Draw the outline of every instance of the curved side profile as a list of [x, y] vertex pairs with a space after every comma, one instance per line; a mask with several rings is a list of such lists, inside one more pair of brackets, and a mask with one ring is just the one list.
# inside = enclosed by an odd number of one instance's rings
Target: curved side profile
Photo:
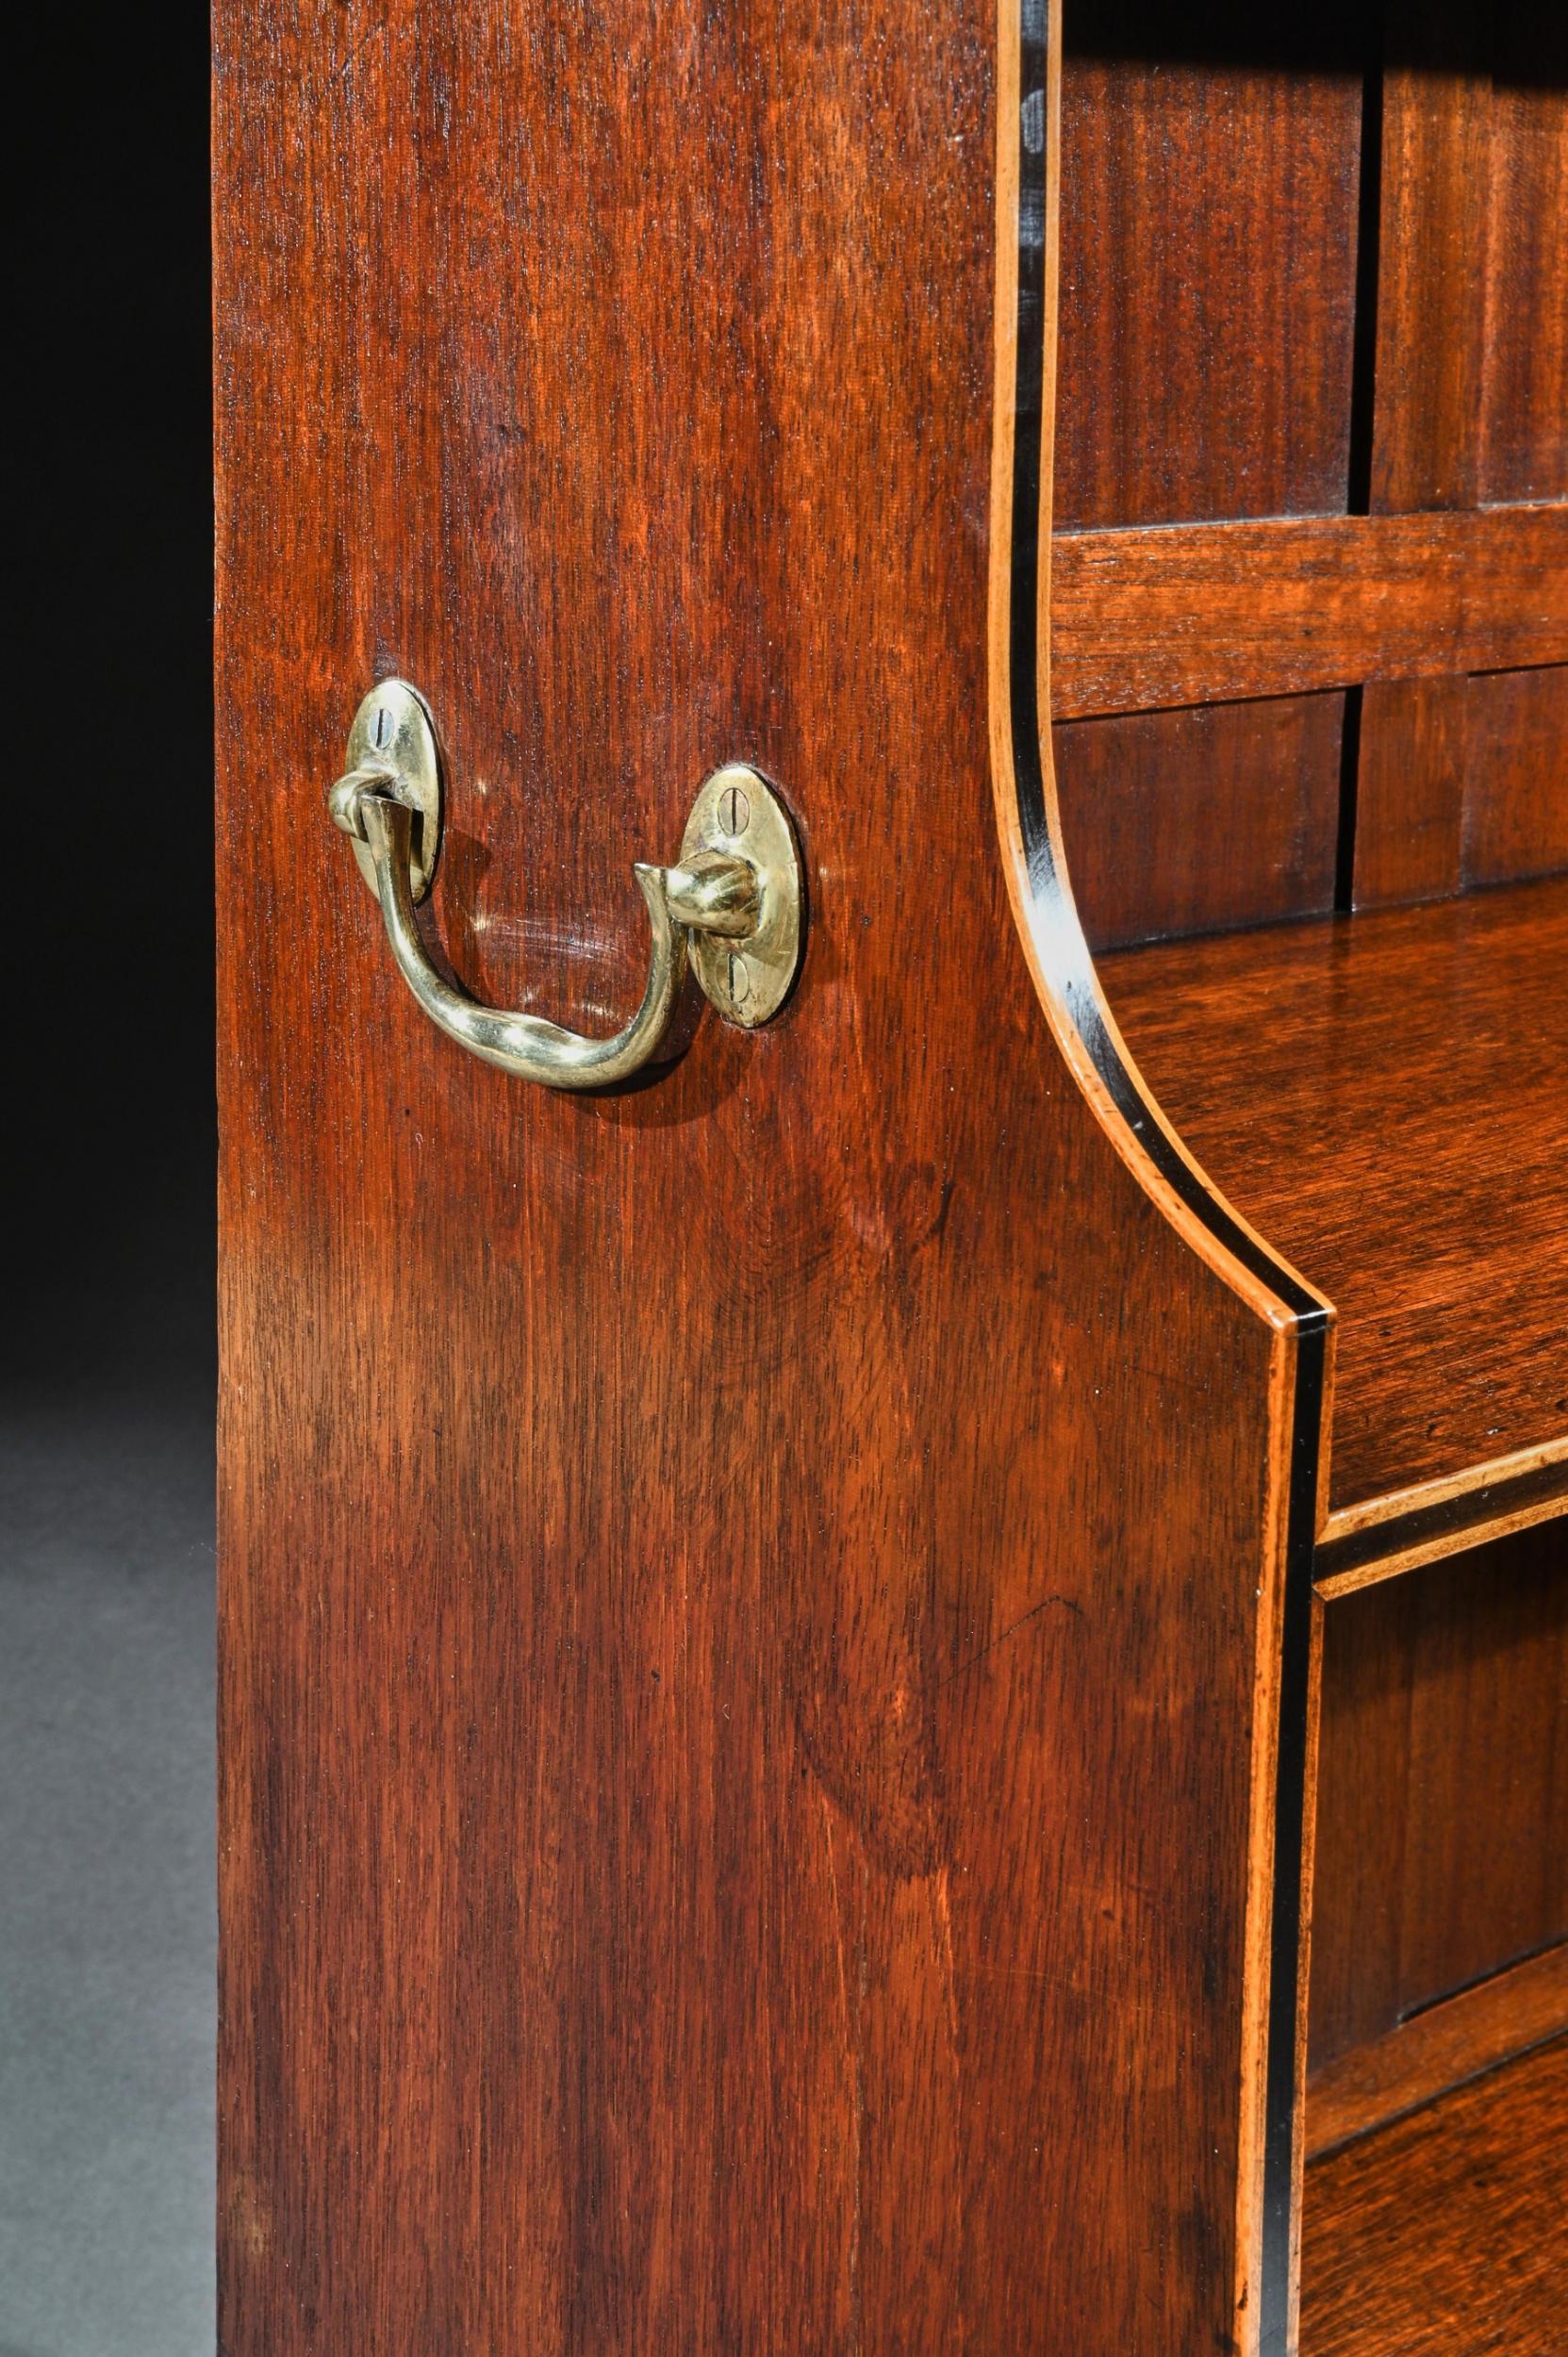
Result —
[[1062, 9], [1055, 0], [1002, 0], [999, 15], [997, 352], [995, 458], [992, 488], [991, 729], [994, 787], [1013, 906], [1041, 1002], [1065, 1058], [1119, 1153], [1188, 1244], [1278, 1331], [1291, 1360], [1281, 1624], [1263, 1634], [1263, 1659], [1277, 1643], [1277, 1726], [1262, 1730], [1257, 1784], [1262, 1802], [1253, 1841], [1269, 1861], [1257, 1885], [1256, 1960], [1256, 2038], [1267, 2058], [1242, 2062], [1252, 2109], [1239, 2178], [1238, 2303], [1266, 2357], [1294, 2345], [1304, 2043], [1297, 2036], [1304, 1989], [1304, 1860], [1309, 1768], [1312, 1567], [1332, 1309], [1229, 1204], [1181, 1142], [1139, 1075], [1104, 998], [1072, 894], [1062, 842], [1049, 731], [1049, 581], [1060, 211]]
[[[1298, 1799], [1300, 1519], [1311, 1480], [1312, 1300], [1224, 1214], [1147, 1103], [1102, 1011], [1052, 845], [1032, 633], [1042, 601], [1052, 26], [985, 0], [645, 4], [597, 15], [569, 0], [219, 3], [215, 14], [223, 1309], [221, 2339], [232, 2357], [453, 2350], [908, 2357], [1259, 2351], [1284, 2296], [1293, 1887], [1273, 1856]], [[392, 966], [354, 864], [319, 816], [355, 692], [390, 672], [430, 690], [463, 793], [433, 887], [447, 931], [499, 997], [593, 1030], [608, 982], [636, 999], [619, 846], [672, 849], [711, 762], [745, 761], [801, 815], [814, 942], [781, 1019], [753, 1035], [722, 1022], [641, 1090], [516, 1089], [439, 1038]], [[299, 764], [256, 760], [260, 722], [287, 712]]]
[[991, 708], [993, 775], [1014, 907], [1039, 995], [1061, 1047], [1125, 1157], [1180, 1224], [1193, 1223], [1195, 1244], [1279, 1313], [1306, 1327], [1327, 1323], [1330, 1305], [1236, 1213], [1184, 1146], [1142, 1080], [1104, 997], [1074, 901], [1062, 842], [1049, 733], [1049, 572], [1052, 416], [1056, 395], [1057, 247], [1059, 208], [1061, 8], [1050, 0], [1004, 0], [999, 12], [996, 425], [992, 522]]

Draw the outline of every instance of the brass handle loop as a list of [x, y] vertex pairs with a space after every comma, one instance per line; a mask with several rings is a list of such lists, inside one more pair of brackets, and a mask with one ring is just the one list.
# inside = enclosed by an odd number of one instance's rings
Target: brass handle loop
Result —
[[425, 948], [414, 912], [432, 885], [439, 847], [442, 779], [434, 725], [423, 699], [406, 682], [388, 679], [364, 701], [350, 734], [347, 769], [328, 797], [332, 821], [348, 835], [378, 901], [394, 959], [416, 999], [437, 1027], [475, 1056], [505, 1072], [560, 1090], [602, 1087], [622, 1080], [656, 1058], [671, 1026], [679, 993], [683, 946], [706, 995], [728, 1020], [749, 1030], [771, 1018], [789, 993], [800, 961], [801, 896], [799, 860], [790, 821], [765, 780], [748, 766], [731, 765], [712, 774], [698, 794], [676, 865], [633, 865], [651, 921], [650, 974], [641, 1004], [622, 1029], [606, 1039], [585, 1036], [529, 1014], [487, 1008], [437, 971]]

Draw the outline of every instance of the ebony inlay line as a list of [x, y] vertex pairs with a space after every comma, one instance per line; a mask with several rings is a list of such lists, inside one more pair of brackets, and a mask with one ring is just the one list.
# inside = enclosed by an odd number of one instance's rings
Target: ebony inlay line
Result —
[[1482, 1536], [1491, 1524], [1505, 1515], [1568, 1502], [1568, 1461], [1559, 1457], [1516, 1475], [1504, 1476], [1325, 1540], [1316, 1549], [1314, 1576], [1319, 1582], [1339, 1577], [1433, 1541], [1450, 1539], [1460, 1542], [1471, 1531]]
[[1021, 0], [1018, 137], [1017, 287], [1009, 625], [1009, 718], [1015, 793], [1036, 928], [1046, 964], [1110, 1097], [1176, 1195], [1234, 1260], [1277, 1294], [1296, 1319], [1297, 1342], [1289, 1475], [1274, 1839], [1265, 2097], [1262, 2282], [1256, 2288], [1262, 2357], [1285, 2357], [1289, 2335], [1294, 2153], [1300, 2126], [1296, 2097], [1313, 1547], [1328, 1322], [1325, 1307], [1218, 1201], [1159, 1123], [1109, 1030], [1088, 947], [1059, 867], [1049, 822], [1037, 669], [1041, 625], [1041, 492], [1046, 447], [1044, 407], [1048, 285], [1049, 0]]
[[1040, 552], [1047, 289], [1047, 202], [1049, 0], [1020, 0], [1017, 305], [1009, 640], [1010, 730], [1017, 805], [1032, 895], [1048, 955], [1046, 961], [1100, 1079], [1164, 1179], [1239, 1263], [1279, 1295], [1305, 1328], [1328, 1322], [1324, 1307], [1262, 1243], [1240, 1225], [1170, 1141], [1123, 1059], [1108, 1027], [1086, 941], [1058, 867], [1048, 819], [1036, 667], [1042, 616]]

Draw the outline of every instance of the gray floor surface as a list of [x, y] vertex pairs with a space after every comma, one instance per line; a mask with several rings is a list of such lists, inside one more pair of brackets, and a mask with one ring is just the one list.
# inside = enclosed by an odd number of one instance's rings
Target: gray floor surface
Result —
[[0, 2357], [213, 2357], [213, 2171], [215, 1989], [212, 1463], [210, 1401], [192, 1386], [172, 1396], [0, 1407]]

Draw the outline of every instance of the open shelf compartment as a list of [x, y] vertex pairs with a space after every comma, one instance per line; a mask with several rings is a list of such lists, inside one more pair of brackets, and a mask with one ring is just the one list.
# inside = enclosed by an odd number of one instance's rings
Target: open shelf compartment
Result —
[[1130, 1048], [1175, 1129], [1241, 1213], [1335, 1305], [1338, 1323], [1327, 1531], [1378, 1515], [1387, 1504], [1495, 1479], [1533, 1477], [1545, 1512], [1568, 1479], [1568, 883], [1559, 877], [1430, 904], [1158, 944], [1100, 958], [1100, 978]]

